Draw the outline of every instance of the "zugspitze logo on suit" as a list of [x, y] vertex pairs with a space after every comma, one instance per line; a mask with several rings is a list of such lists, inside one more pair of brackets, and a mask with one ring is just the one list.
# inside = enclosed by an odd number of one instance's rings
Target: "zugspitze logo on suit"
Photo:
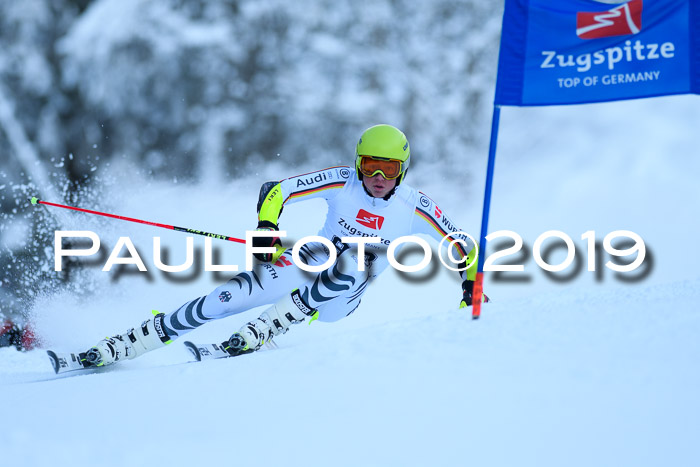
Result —
[[577, 25], [576, 34], [582, 39], [592, 39], [616, 36], [636, 34], [640, 32], [642, 27], [642, 18], [643, 0], [632, 0], [624, 4], [606, 11], [600, 12], [577, 12]]
[[377, 215], [371, 213], [362, 209], [360, 209], [356, 217], [356, 221], [362, 225], [369, 228], [377, 230], [381, 229], [384, 221], [384, 217]]

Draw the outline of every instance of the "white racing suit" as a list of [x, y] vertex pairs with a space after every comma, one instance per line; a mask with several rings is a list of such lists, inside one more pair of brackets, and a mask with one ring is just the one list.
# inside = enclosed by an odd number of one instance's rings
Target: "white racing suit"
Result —
[[[243, 312], [255, 307], [274, 303], [286, 296], [295, 293], [309, 308], [318, 310], [318, 320], [329, 322], [339, 320], [356, 310], [370, 281], [384, 270], [389, 264], [386, 253], [388, 245], [398, 237], [416, 234], [426, 234], [439, 241], [452, 232], [460, 231], [430, 198], [402, 182], [387, 199], [374, 198], [367, 193], [354, 170], [348, 167], [333, 167], [327, 169], [286, 179], [276, 184], [266, 192], [262, 192], [258, 208], [260, 219], [278, 224], [278, 217], [284, 204], [320, 197], [328, 202], [328, 214], [319, 235], [332, 241], [336, 246], [339, 259], [328, 269], [319, 273], [309, 273], [296, 266], [292, 260], [291, 249], [286, 251], [276, 263], [261, 263], [251, 271], [242, 272], [207, 295], [187, 302], [178, 309], [166, 315], [162, 321], [164, 329], [170, 339], [174, 339], [212, 320]], [[300, 249], [300, 258], [311, 266], [325, 263], [329, 256], [328, 248], [319, 243], [310, 243]], [[358, 258], [356, 246], [344, 244], [338, 240], [343, 237], [377, 237], [381, 243], [366, 244], [364, 260]], [[471, 249], [469, 263], [475, 250], [466, 237], [460, 236], [469, 246], [468, 250], [457, 245], [458, 254], [465, 259]], [[476, 260], [474, 266], [459, 275], [464, 279], [474, 280]], [[366, 271], [359, 271], [358, 261], [364, 261]]]

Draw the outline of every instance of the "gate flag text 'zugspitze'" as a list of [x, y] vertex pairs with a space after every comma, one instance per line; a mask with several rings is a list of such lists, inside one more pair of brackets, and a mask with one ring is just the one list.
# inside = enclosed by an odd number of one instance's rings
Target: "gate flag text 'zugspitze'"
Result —
[[700, 0], [631, 0], [627, 1], [569, 0], [506, 0], [500, 51], [495, 104], [521, 106], [571, 104], [608, 101], [676, 94], [700, 93]]

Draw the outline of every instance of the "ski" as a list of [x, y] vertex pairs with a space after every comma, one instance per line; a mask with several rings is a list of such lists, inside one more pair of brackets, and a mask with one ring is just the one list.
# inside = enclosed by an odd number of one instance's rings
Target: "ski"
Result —
[[231, 357], [253, 352], [252, 350], [237, 354], [229, 353], [223, 346], [224, 343], [218, 344], [211, 343], [209, 344], [196, 344], [190, 341], [185, 341], [184, 344], [193, 355], [196, 361], [200, 361], [218, 359]]
[[[190, 341], [185, 341], [184, 344], [193, 355], [196, 361], [212, 360], [243, 355], [254, 352], [251, 349], [241, 353], [235, 354], [230, 353], [222, 346], [226, 343], [216, 344], [212, 343], [206, 344], [196, 344]], [[265, 347], [272, 349], [277, 348], [277, 345], [271, 340], [265, 343]]]
[[185, 341], [184, 344], [193, 355], [196, 361], [210, 360], [231, 357], [232, 355], [227, 352], [220, 344], [196, 344], [190, 341]]
[[65, 353], [55, 352], [49, 349], [47, 353], [50, 359], [56, 374], [59, 374], [72, 371], [88, 369], [96, 369], [96, 366], [88, 362], [85, 358], [85, 353]]
[[[86, 361], [86, 353], [57, 352], [50, 350], [46, 350], [51, 362], [56, 375], [81, 370], [100, 370], [107, 367], [99, 367]], [[224, 343], [218, 344], [196, 344], [190, 341], [185, 341], [184, 344], [193, 355], [196, 361], [200, 361], [218, 359], [247, 354], [253, 352], [253, 350], [249, 350], [239, 354], [232, 354], [223, 348]], [[276, 344], [271, 340], [264, 345], [268, 348], [277, 348]]]

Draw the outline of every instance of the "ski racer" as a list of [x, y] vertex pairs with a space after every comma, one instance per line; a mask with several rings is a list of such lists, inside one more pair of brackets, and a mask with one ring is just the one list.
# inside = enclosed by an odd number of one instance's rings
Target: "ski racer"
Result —
[[[159, 314], [123, 334], [103, 339], [85, 353], [86, 365], [101, 366], [136, 357], [165, 345], [207, 322], [243, 312], [262, 305], [270, 305], [260, 316], [244, 325], [221, 345], [232, 356], [253, 352], [278, 335], [286, 333], [291, 325], [308, 319], [331, 322], [344, 318], [356, 310], [369, 283], [389, 265], [386, 253], [388, 245], [398, 237], [414, 234], [426, 234], [440, 241], [448, 234], [459, 231], [430, 198], [403, 182], [411, 162], [409, 142], [403, 132], [393, 126], [382, 124], [367, 129], [356, 144], [355, 167], [334, 167], [286, 179], [280, 182], [268, 182], [262, 186], [257, 207], [259, 221], [256, 230], [272, 236], [254, 238], [253, 247], [269, 246], [274, 253], [255, 253], [261, 264], [251, 271], [242, 272], [207, 295], [193, 299], [168, 314]], [[283, 248], [280, 238], [275, 236], [284, 205], [319, 197], [327, 200], [328, 214], [319, 235], [331, 241], [337, 253], [337, 259], [329, 268], [317, 273], [306, 272], [292, 261], [292, 252]], [[463, 264], [472, 263], [470, 269], [459, 272], [463, 281], [460, 307], [470, 306], [476, 269], [476, 248], [472, 245], [469, 252], [456, 243]], [[299, 258], [309, 266], [324, 265], [330, 257], [330, 249], [319, 241], [300, 247]], [[376, 243], [366, 243], [363, 255], [358, 244], [343, 243], [341, 237], [364, 237]]]

